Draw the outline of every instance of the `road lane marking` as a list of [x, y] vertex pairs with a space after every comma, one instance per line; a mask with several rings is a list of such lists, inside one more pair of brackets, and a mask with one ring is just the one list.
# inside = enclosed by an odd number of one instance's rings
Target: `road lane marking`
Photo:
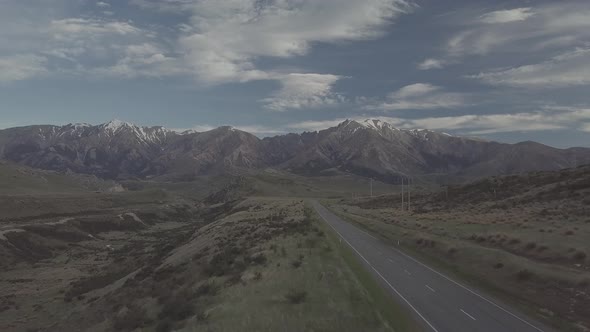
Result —
[[362, 258], [378, 275], [403, 301], [407, 303], [414, 312], [430, 327], [433, 331], [438, 332], [438, 330], [418, 311], [399, 291], [375, 268], [371, 264], [354, 246], [348, 242], [336, 228], [330, 224], [318, 209], [315, 210], [320, 216], [339, 236]]
[[433, 292], [435, 292], [435, 290], [428, 285], [426, 285], [424, 286]]
[[545, 332], [543, 330], [535, 326], [499, 305], [465, 286], [458, 282], [457, 282], [441, 273], [426, 265], [417, 260], [394, 247], [389, 247], [404, 256], [435, 273], [462, 288], [499, 309], [534, 329], [541, 332]]
[[369, 233], [363, 230], [359, 229], [360, 231], [372, 238], [376, 240], [377, 240], [377, 238]]
[[390, 263], [394, 264], [395, 263], [392, 259], [388, 259]]
[[470, 318], [475, 321], [476, 320], [473, 316], [466, 312], [462, 309], [459, 310]]
[[[424, 264], [394, 247], [389, 247], [402, 255], [430, 270], [435, 273], [469, 292], [502, 311], [523, 323], [536, 330], [540, 332], [545, 332], [545, 331], [530, 323], [522, 318], [499, 305], [474, 291], [469, 288]], [[346, 223], [356, 230], [363, 232], [371, 236], [363, 230], [358, 227], [346, 222], [346, 221], [341, 220], [338, 216], [334, 215], [337, 219], [343, 221], [341, 222]], [[316, 210], [325, 221], [339, 234], [335, 229], [323, 216], [317, 209]], [[322, 205], [316, 202], [320, 206], [324, 209], [329, 212], [326, 208]]]
[[405, 273], [411, 276], [411, 273], [409, 271], [405, 270], [404, 271]]

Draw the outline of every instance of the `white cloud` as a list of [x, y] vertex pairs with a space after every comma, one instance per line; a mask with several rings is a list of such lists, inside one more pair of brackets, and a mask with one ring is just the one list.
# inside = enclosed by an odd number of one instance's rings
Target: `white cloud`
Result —
[[[416, 7], [411, 0], [337, 0], [325, 1], [279, 0], [268, 1], [254, 0], [132, 0], [132, 3], [149, 10], [161, 10], [189, 19], [176, 25], [177, 29], [167, 31], [167, 38], [156, 33], [157, 27], [146, 25], [140, 26], [133, 22], [81, 14], [85, 6], [65, 2], [72, 11], [60, 12], [33, 8], [34, 15], [28, 14], [13, 27], [0, 22], [0, 46], [24, 42], [31, 51], [20, 52], [10, 49], [10, 54], [29, 53], [46, 58], [51, 73], [74, 74], [80, 77], [160, 77], [174, 75], [193, 76], [196, 82], [203, 86], [259, 80], [277, 81], [282, 87], [263, 101], [268, 109], [282, 111], [290, 109], [317, 108], [341, 103], [346, 98], [333, 90], [334, 83], [342, 78], [338, 75], [306, 73], [304, 69], [296, 72], [260, 66], [259, 61], [266, 58], [288, 58], [307, 55], [317, 43], [342, 43], [373, 39], [382, 36], [398, 16], [413, 11]], [[27, 12], [28, 8], [13, 0], [10, 6], [14, 11], [13, 16]], [[112, 1], [93, 1], [100, 12], [110, 11]]]
[[216, 127], [211, 125], [205, 124], [201, 125], [195, 125], [189, 128], [173, 128], [169, 130], [171, 130], [181, 134], [184, 133], [204, 132], [212, 130], [216, 128]]
[[472, 134], [484, 134], [508, 132], [521, 132], [547, 130], [570, 129], [580, 130], [579, 125], [580, 121], [586, 121], [590, 120], [590, 108], [580, 107], [545, 107], [538, 111], [506, 114], [465, 115], [434, 118], [428, 118], [412, 120], [412, 124], [432, 129], [453, 129]]
[[93, 38], [100, 35], [113, 34], [120, 35], [137, 34], [141, 32], [141, 30], [126, 22], [114, 21], [108, 21], [96, 19], [74, 18], [66, 18], [68, 19], [52, 20], [49, 29], [54, 38], [60, 40], [68, 40], [82, 38]]
[[[171, 55], [171, 51], [156, 42], [152, 31], [140, 28], [131, 22], [88, 17], [72, 17], [56, 19], [50, 15], [43, 16], [45, 12], [58, 16], [49, 9], [35, 7], [24, 12], [20, 5], [11, 4], [8, 8], [16, 12], [28, 14], [19, 20], [0, 21], [0, 55], [3, 59], [3, 67], [7, 67], [0, 74], [4, 82], [37, 77], [41, 74], [54, 75], [72, 75], [80, 77], [106, 77], [131, 78], [140, 76], [149, 77], [159, 77], [173, 75], [186, 75], [186, 70], [180, 70], [179, 61]], [[29, 52], [19, 52], [20, 47]], [[0, 19], [4, 15], [0, 13]]]
[[[479, 135], [498, 133], [571, 129], [582, 131], [590, 131], [590, 107], [544, 107], [537, 111], [508, 114], [470, 114], [453, 116], [416, 118], [412, 119], [395, 117], [369, 117], [387, 122], [399, 128], [408, 129], [422, 128], [434, 130], [453, 130], [460, 134]], [[345, 117], [336, 119], [316, 121], [305, 121], [290, 124], [286, 127], [295, 130], [316, 131], [335, 126], [344, 121]], [[370, 116], [356, 116], [349, 119], [361, 121]]]
[[286, 128], [297, 131], [318, 131], [332, 127], [336, 126], [340, 123], [346, 120], [348, 118], [336, 118], [338, 119], [326, 120], [312, 120], [304, 121], [288, 124]]
[[182, 62], [201, 85], [215, 85], [233, 82], [245, 82], [257, 80], [275, 80], [281, 84], [281, 88], [269, 97], [261, 100], [268, 109], [278, 111], [293, 109], [316, 108], [338, 104], [345, 98], [332, 90], [334, 83], [342, 77], [337, 75], [306, 73], [287, 73], [269, 68], [261, 69], [257, 64], [258, 60], [265, 57], [284, 58], [306, 55], [315, 43], [335, 43], [371, 39], [381, 36], [388, 25], [399, 15], [412, 11], [415, 6], [408, 0], [368, 0], [364, 1], [348, 0], [316, 1], [286, 0], [270, 1], [248, 0], [237, 1], [197, 0], [132, 0], [134, 4], [144, 8], [177, 13], [192, 13], [189, 22], [179, 25], [180, 36], [178, 40], [179, 52], [183, 54]]
[[[237, 126], [232, 126], [233, 128], [253, 134], [262, 136], [271, 135], [281, 134], [287, 132], [281, 128], [276, 127], [272, 127], [257, 125], [235, 125]], [[219, 126], [212, 125], [206, 124], [201, 125], [196, 125], [190, 128], [177, 128], [172, 130], [178, 133], [187, 133], [204, 132], [212, 130], [218, 128]], [[221, 125], [227, 125], [226, 123]]]
[[303, 74], [291, 73], [278, 78], [281, 82], [282, 88], [272, 96], [262, 100], [268, 109], [276, 111], [285, 111], [291, 109], [313, 109], [321, 107], [329, 107], [341, 103], [344, 99], [344, 97], [332, 91], [333, 84], [341, 78], [340, 76], [325, 74]]
[[479, 79], [490, 84], [498, 85], [521, 86], [544, 87], [566, 86], [579, 85], [586, 85], [590, 84], [590, 48], [578, 48], [573, 51], [565, 53], [555, 57], [550, 60], [536, 64], [526, 65], [505, 70], [481, 73], [469, 77]]
[[534, 14], [530, 7], [528, 8], [518, 8], [507, 10], [501, 10], [488, 13], [485, 14], [480, 17], [480, 20], [485, 23], [493, 24], [498, 23], [505, 23], [512, 22], [521, 21], [525, 20]]
[[48, 71], [45, 67], [47, 60], [46, 58], [40, 56], [28, 54], [23, 55], [5, 56], [0, 58], [0, 83], [6, 83], [14, 81], [23, 80], [44, 74]]
[[417, 68], [421, 70], [438, 69], [442, 68], [446, 65], [444, 61], [439, 59], [429, 58], [418, 64]]
[[518, 113], [514, 114], [497, 114], [475, 115], [467, 115], [443, 117], [436, 117], [419, 119], [408, 122], [416, 127], [420, 127], [432, 129], [463, 130], [461, 131], [471, 134], [485, 134], [505, 132], [517, 132], [547, 130], [563, 129], [565, 125], [552, 123], [541, 113]]
[[265, 126], [257, 125], [236, 125], [235, 128], [243, 131], [257, 135], [265, 136], [266, 135], [271, 135], [282, 134], [286, 132], [286, 131], [280, 128], [274, 127]]
[[177, 13], [178, 14], [183, 13], [191, 9], [195, 1], [196, 0], [130, 0], [130, 3], [144, 9], [157, 10], [157, 11]]
[[425, 83], [417, 83], [405, 86], [398, 90], [388, 95], [387, 99], [376, 104], [365, 105], [364, 109], [389, 111], [409, 109], [423, 110], [430, 109], [455, 108], [467, 105], [467, 95], [462, 93], [447, 92], [443, 91], [440, 87]]
[[[443, 54], [431, 59], [427, 59], [418, 65], [418, 69], [431, 69], [451, 63], [465, 63], [468, 56], [494, 56], [501, 53], [500, 61], [516, 59], [517, 64], [511, 66], [504, 63], [502, 68], [484, 70], [466, 76], [493, 85], [528, 87], [561, 87], [590, 84], [590, 7], [583, 1], [566, 2], [541, 4], [533, 7], [508, 9], [473, 15], [473, 10], [461, 11], [450, 16], [449, 22], [459, 22], [463, 28], [448, 39], [444, 47]], [[529, 58], [538, 59], [546, 53], [548, 58], [530, 63], [522, 63]], [[471, 20], [464, 17], [476, 17]], [[533, 51], [535, 56], [530, 56]]]
[[390, 98], [395, 99], [399, 99], [419, 97], [432, 93], [436, 91], [440, 90], [440, 87], [430, 84], [426, 83], [417, 83], [405, 86], [394, 92], [390, 94]]
[[[329, 43], [369, 39], [380, 36], [387, 25], [397, 16], [413, 8], [404, 0], [368, 0], [364, 1], [342, 0], [324, 1], [320, 2], [288, 0], [262, 2], [257, 0], [231, 1], [201, 0], [190, 4], [183, 2], [193, 13], [190, 24], [192, 32], [180, 38], [180, 45], [186, 55], [185, 59], [200, 82], [207, 84], [218, 84], [228, 82], [241, 82], [253, 80], [268, 79], [269, 72], [258, 69], [254, 62], [261, 57], [274, 57], [285, 58], [307, 54], [315, 41]], [[164, 5], [170, 5], [170, 0]]]
[[418, 119], [406, 120], [404, 127], [421, 127], [431, 129], [436, 129], [457, 130], [463, 133], [479, 135], [484, 134], [510, 132], [519, 132], [567, 129], [581, 130], [579, 123], [590, 120], [590, 108], [584, 107], [544, 107], [537, 111], [506, 114], [487, 114], [479, 115], [473, 114], [443, 117], [433, 117]]
[[455, 62], [459, 58], [472, 55], [486, 55], [495, 53], [527, 54], [532, 50], [556, 50], [565, 47], [581, 47], [590, 43], [590, 8], [582, 1], [572, 1], [568, 2], [552, 3], [536, 6], [532, 8], [518, 8], [491, 12], [477, 16], [476, 20], [464, 18], [472, 16], [473, 12], [462, 12], [456, 15], [450, 15], [453, 24], [461, 20], [465, 28], [458, 32], [447, 41], [444, 47], [445, 55], [438, 57], [445, 61]]

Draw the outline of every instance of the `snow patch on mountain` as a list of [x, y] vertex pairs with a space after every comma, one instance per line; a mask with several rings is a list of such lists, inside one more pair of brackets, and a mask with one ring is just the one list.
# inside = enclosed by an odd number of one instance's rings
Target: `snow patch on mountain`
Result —
[[131, 128], [136, 127], [136, 126], [130, 123], [126, 122], [116, 119], [114, 119], [107, 123], [100, 125], [104, 130], [109, 131], [113, 134], [114, 134], [123, 128]]

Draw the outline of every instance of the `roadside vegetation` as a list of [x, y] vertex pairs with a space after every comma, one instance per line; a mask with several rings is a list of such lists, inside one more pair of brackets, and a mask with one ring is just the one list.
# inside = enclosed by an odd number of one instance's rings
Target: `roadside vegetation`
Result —
[[405, 250], [439, 268], [488, 291], [563, 330], [584, 331], [590, 324], [590, 241], [590, 204], [590, 167], [581, 168], [557, 172], [540, 172], [522, 175], [488, 178], [463, 186], [453, 186], [437, 193], [418, 194], [412, 197], [413, 211], [400, 211], [400, 195], [352, 200], [327, 200], [330, 209], [342, 217], [397, 245], [397, 240]]
[[5, 217], [0, 235], [0, 264], [3, 270], [0, 286], [0, 329], [17, 331], [91, 330], [100, 331], [192, 331], [196, 330], [217, 331], [295, 331], [310, 330], [333, 331], [408, 331], [411, 324], [403, 311], [396, 312], [390, 298], [384, 296], [372, 279], [337, 240], [300, 198], [243, 198], [251, 183], [238, 177], [221, 189], [194, 199], [188, 187], [160, 189], [153, 184], [119, 193], [93, 193], [19, 196], [7, 195], [0, 198], [18, 209], [4, 207]]

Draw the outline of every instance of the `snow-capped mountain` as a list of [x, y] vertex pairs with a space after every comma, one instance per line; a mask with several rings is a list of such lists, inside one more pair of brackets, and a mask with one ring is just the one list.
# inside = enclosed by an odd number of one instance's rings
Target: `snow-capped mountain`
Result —
[[41, 125], [0, 130], [0, 158], [38, 168], [96, 174], [108, 178], [163, 176], [172, 179], [188, 179], [192, 176], [225, 172], [238, 169], [261, 169], [269, 167], [279, 168], [302, 174], [326, 174], [334, 172], [347, 172], [386, 179], [396, 179], [400, 173], [419, 174], [449, 173], [480, 176], [538, 170], [554, 170], [590, 162], [590, 148], [557, 149], [533, 142], [506, 144], [456, 136], [425, 129], [401, 129], [380, 120], [368, 119], [363, 121], [347, 120], [334, 127], [317, 132], [283, 135], [261, 139], [249, 133], [230, 127], [223, 127], [203, 132], [190, 131], [179, 133], [160, 127], [144, 127], [117, 120], [95, 126], [87, 124], [70, 124], [62, 126]]
[[149, 169], [149, 163], [161, 153], [162, 147], [175, 138], [177, 134], [162, 127], [141, 127], [117, 120], [95, 126], [87, 124], [69, 124], [62, 126], [51, 126], [47, 125], [12, 128], [0, 131], [0, 156], [29, 166], [47, 169], [62, 170], [68, 170], [85, 173], [91, 173], [108, 177], [112, 177], [122, 173], [131, 174], [142, 172], [147, 166]]

